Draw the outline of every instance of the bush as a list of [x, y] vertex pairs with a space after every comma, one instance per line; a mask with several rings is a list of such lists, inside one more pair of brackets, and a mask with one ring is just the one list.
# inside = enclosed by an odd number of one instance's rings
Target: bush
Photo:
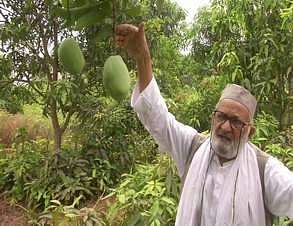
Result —
[[179, 195], [180, 186], [179, 183], [179, 179], [176, 175], [175, 168], [171, 160], [165, 156], [159, 156], [153, 164], [141, 165], [137, 166], [133, 174], [125, 174], [122, 181], [117, 188], [114, 189], [110, 196], [115, 196], [117, 200], [111, 207], [107, 215], [108, 223], [117, 222], [121, 225], [174, 225]]
[[270, 144], [268, 145], [267, 145], [265, 150], [270, 154], [273, 156], [274, 156], [280, 160], [283, 163], [291, 170], [293, 170], [293, 149], [292, 147], [284, 148], [280, 145], [282, 144]]
[[265, 148], [266, 145], [270, 143], [271, 139], [272, 139], [277, 136], [278, 132], [278, 127], [279, 125], [277, 120], [271, 115], [264, 112], [260, 112], [262, 113], [258, 114], [255, 120], [255, 126], [256, 130], [254, 136], [252, 140], [255, 144], [262, 148]]
[[210, 129], [211, 122], [210, 117], [212, 113], [215, 108], [220, 96], [221, 92], [225, 85], [225, 77], [215, 77], [211, 76], [203, 79], [199, 84], [192, 86], [185, 85], [177, 94], [175, 99], [173, 100], [175, 104], [171, 105], [170, 111], [174, 113], [178, 120], [183, 123], [191, 126], [202, 132]]
[[97, 156], [102, 159], [108, 160], [110, 164], [115, 166], [119, 174], [115, 176], [118, 181], [122, 173], [128, 173], [134, 166], [136, 162], [150, 162], [156, 156], [155, 148], [156, 146], [152, 139], [137, 118], [135, 113], [127, 101], [117, 105], [116, 103], [107, 98], [101, 98], [100, 101], [101, 101], [99, 109], [95, 114], [88, 117], [78, 125], [70, 129], [73, 131], [72, 141], [78, 141], [82, 146], [84, 150], [90, 150], [95, 151]]
[[63, 204], [57, 200], [50, 200], [50, 206], [42, 213], [41, 213], [37, 219], [33, 219], [30, 223], [34, 223], [38, 225], [59, 225], [82, 226], [101, 226], [105, 225], [105, 224], [94, 208], [90, 208], [84, 207], [80, 209], [75, 207], [79, 201], [80, 197], [79, 197], [74, 200], [73, 204], [67, 206]]
[[57, 199], [66, 205], [72, 202], [75, 197], [81, 196], [82, 202], [88, 198], [106, 191], [111, 186], [113, 186], [115, 167], [112, 167], [107, 160], [96, 158], [96, 153], [90, 152], [86, 152], [82, 150], [63, 149], [61, 153], [57, 158], [47, 141], [42, 140], [31, 142], [25, 142], [9, 150], [5, 149], [1, 151], [0, 168], [0, 190], [7, 193], [15, 202], [24, 201], [28, 207], [41, 209], [46, 208], [49, 204], [51, 199]]

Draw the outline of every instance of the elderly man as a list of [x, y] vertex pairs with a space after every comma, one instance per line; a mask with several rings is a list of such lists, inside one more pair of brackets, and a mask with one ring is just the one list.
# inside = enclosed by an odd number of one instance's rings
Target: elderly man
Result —
[[229, 226], [233, 225], [244, 226], [260, 226], [271, 225], [270, 215], [293, 217], [293, 174], [280, 162], [276, 159], [263, 153], [248, 141], [254, 130], [252, 123], [256, 106], [256, 100], [247, 90], [240, 86], [232, 84], [225, 88], [213, 114], [211, 136], [205, 139], [194, 129], [178, 122], [168, 110], [160, 92], [152, 72], [151, 59], [144, 31], [143, 23], [138, 27], [128, 24], [120, 24], [116, 30], [116, 42], [118, 46], [123, 48], [136, 60], [138, 71], [138, 83], [133, 92], [131, 103], [140, 120], [159, 145], [160, 151], [167, 151], [175, 161], [179, 175], [184, 182], [176, 219], [176, 226]]

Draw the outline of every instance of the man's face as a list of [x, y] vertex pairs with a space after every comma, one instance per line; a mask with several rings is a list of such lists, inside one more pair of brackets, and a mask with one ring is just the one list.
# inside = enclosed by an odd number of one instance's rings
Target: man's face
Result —
[[216, 110], [213, 115], [212, 123], [213, 127], [212, 132], [212, 146], [215, 152], [221, 157], [228, 160], [236, 157], [239, 143], [248, 140], [248, 135], [250, 131], [249, 118], [249, 112], [247, 108], [243, 105], [231, 99], [222, 99], [218, 105]]

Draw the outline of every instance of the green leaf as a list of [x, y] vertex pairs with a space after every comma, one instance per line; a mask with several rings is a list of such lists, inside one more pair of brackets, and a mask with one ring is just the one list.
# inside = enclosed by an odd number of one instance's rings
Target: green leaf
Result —
[[120, 194], [119, 196], [118, 194], [118, 198], [119, 202], [123, 203], [122, 204], [126, 203], [126, 198], [124, 194]]
[[62, 205], [60, 201], [56, 200], [50, 200], [50, 202], [56, 204], [60, 206]]
[[98, 8], [95, 8], [80, 17], [77, 19], [75, 28], [78, 30], [95, 25], [97, 25], [102, 22], [105, 18], [103, 14], [101, 14], [98, 10]]
[[141, 220], [141, 214], [137, 211], [135, 211], [135, 213], [131, 215], [129, 219], [125, 222], [126, 223], [122, 225], [129, 226], [137, 226], [138, 224]]
[[141, 14], [141, 7], [142, 6], [139, 5], [135, 6], [131, 8], [129, 8], [125, 10], [126, 14], [133, 17], [138, 16], [142, 15]]

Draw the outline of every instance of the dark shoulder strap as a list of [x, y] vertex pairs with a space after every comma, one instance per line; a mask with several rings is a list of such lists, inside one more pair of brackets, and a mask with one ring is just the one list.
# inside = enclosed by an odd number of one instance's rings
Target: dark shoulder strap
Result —
[[[260, 178], [262, 190], [264, 204], [265, 202], [265, 192], [264, 177], [265, 167], [268, 160], [270, 156], [266, 153], [262, 151], [258, 148], [255, 146], [254, 145], [256, 152], [257, 159], [258, 165]], [[274, 217], [269, 211], [266, 207], [266, 205], [264, 205], [265, 207], [266, 222], [266, 226], [271, 226], [273, 225], [273, 221]]]
[[188, 155], [185, 162], [185, 168], [184, 173], [181, 179], [181, 183], [183, 187], [183, 185], [186, 177], [190, 167], [190, 165], [192, 161], [194, 155], [198, 149], [201, 145], [202, 144], [203, 144], [206, 139], [206, 137], [205, 136], [201, 134], [198, 134], [193, 138], [189, 154]]

